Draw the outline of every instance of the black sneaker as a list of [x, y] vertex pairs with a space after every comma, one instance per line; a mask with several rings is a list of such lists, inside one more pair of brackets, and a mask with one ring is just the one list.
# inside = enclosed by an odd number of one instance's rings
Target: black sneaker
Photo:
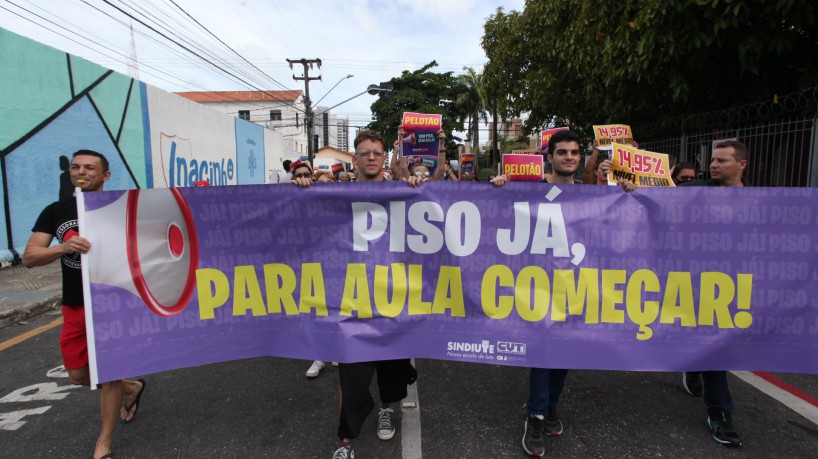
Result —
[[703, 392], [703, 388], [701, 376], [701, 372], [683, 372], [683, 376], [682, 380], [683, 386], [685, 391], [692, 396], [696, 397], [700, 397]]
[[388, 440], [392, 439], [395, 433], [396, 429], [392, 418], [393, 410], [392, 408], [381, 408], [378, 414], [377, 435], [380, 440]]
[[537, 417], [526, 414], [526, 418], [524, 434], [522, 441], [522, 446], [527, 454], [534, 457], [542, 457], [545, 453], [545, 444], [544, 440], [545, 430], [545, 420], [538, 419]]
[[544, 420], [545, 430], [545, 434], [548, 436], [555, 436], [563, 434], [563, 425], [558, 417], [556, 410], [556, 407], [548, 407], [548, 413]]
[[720, 411], [710, 416], [709, 414], [707, 422], [714, 440], [726, 446], [741, 446], [742, 443], [738, 435], [733, 429], [731, 413]]
[[339, 447], [333, 454], [332, 459], [354, 459], [354, 451], [351, 443], [349, 443]]

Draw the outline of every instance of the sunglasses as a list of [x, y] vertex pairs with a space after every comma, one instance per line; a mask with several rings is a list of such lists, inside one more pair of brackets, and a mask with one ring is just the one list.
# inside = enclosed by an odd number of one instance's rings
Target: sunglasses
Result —
[[414, 175], [418, 177], [426, 177], [430, 176], [430, 173], [428, 172], [414, 172]]
[[312, 174], [311, 174], [307, 172], [303, 172], [305, 173], [301, 173], [295, 174], [294, 173], [293, 178], [307, 178], [311, 177]]

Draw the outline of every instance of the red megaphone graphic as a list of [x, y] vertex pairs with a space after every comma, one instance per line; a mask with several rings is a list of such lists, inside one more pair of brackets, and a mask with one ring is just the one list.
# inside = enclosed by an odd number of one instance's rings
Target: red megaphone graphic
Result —
[[[111, 204], [85, 213], [97, 228], [89, 228], [94, 248], [100, 251], [89, 258], [91, 282], [117, 286], [137, 295], [153, 312], [162, 317], [169, 317], [181, 313], [191, 299], [195, 286], [195, 273], [199, 263], [198, 240], [191, 211], [180, 189], [152, 189], [148, 190], [130, 190]], [[121, 223], [124, 219], [125, 231], [121, 232]]]

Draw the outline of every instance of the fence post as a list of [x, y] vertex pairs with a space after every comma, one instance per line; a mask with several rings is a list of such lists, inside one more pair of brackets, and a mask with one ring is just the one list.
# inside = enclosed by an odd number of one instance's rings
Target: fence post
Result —
[[809, 181], [808, 186], [814, 187], [818, 186], [818, 136], [816, 130], [816, 126], [818, 123], [818, 113], [817, 111], [813, 118], [812, 122], [810, 140], [810, 163]]

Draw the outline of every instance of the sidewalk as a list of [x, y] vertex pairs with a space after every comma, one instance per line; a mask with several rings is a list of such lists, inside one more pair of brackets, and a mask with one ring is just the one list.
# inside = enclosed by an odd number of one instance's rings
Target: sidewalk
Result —
[[60, 263], [55, 262], [48, 265], [29, 269], [20, 265], [0, 269], [0, 328], [4, 327], [27, 318], [59, 307], [62, 298]]

